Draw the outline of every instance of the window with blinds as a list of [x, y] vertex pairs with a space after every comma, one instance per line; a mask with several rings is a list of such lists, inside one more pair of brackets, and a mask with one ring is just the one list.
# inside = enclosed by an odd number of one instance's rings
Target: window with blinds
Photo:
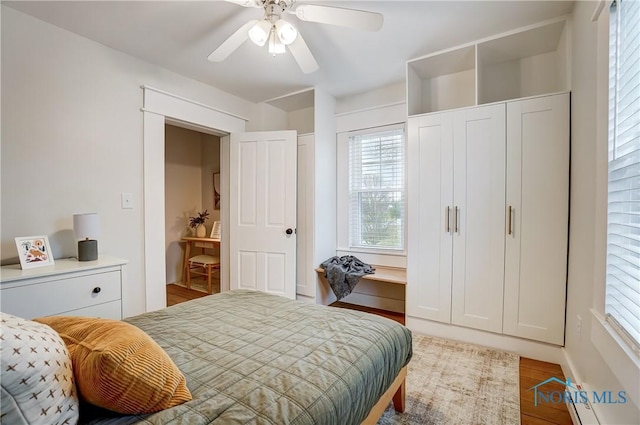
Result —
[[640, 1], [618, 0], [611, 5], [610, 16], [609, 74], [609, 114], [608, 187], [606, 297], [605, 312], [608, 320], [630, 343], [638, 354], [640, 347]]
[[375, 131], [350, 135], [348, 144], [349, 160], [349, 241], [351, 247], [404, 250], [405, 166], [404, 128], [395, 128], [382, 131]]

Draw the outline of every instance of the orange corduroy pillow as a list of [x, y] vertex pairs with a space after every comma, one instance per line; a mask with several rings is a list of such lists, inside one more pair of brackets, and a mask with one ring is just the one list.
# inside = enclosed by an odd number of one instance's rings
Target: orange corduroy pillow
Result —
[[192, 397], [186, 385], [186, 379], [165, 351], [150, 337], [140, 329], [128, 323], [115, 320], [92, 318], [56, 316], [33, 319], [49, 326], [59, 333], [69, 349], [78, 391], [81, 397], [90, 403], [117, 412], [127, 414], [141, 414], [157, 412], [190, 401]]

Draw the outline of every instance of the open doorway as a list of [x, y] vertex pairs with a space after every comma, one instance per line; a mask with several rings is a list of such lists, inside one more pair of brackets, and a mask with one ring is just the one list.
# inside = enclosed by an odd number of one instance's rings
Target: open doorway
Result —
[[[229, 133], [244, 131], [247, 119], [148, 86], [143, 86], [143, 203], [144, 207], [142, 221], [144, 229], [144, 267], [145, 311], [152, 311], [166, 307], [165, 227], [165, 199], [164, 180], [165, 164], [164, 158], [165, 150], [165, 124], [177, 124], [181, 127], [221, 136], [221, 198], [227, 200], [229, 188]], [[229, 277], [228, 258], [228, 233], [225, 229], [224, 223], [228, 221], [229, 210], [228, 203], [222, 203], [220, 212], [223, 225], [221, 231], [221, 264], [222, 286], [228, 286]]]
[[[252, 288], [295, 297], [295, 213], [296, 147], [294, 131], [269, 131], [245, 133], [247, 119], [144, 85], [143, 124], [143, 202], [145, 311], [153, 311], [166, 307], [165, 198], [165, 124], [179, 123], [181, 127], [220, 135], [220, 196], [223, 201], [220, 207], [221, 226], [220, 239], [221, 290]], [[240, 229], [246, 230], [251, 223], [266, 228], [261, 237], [252, 230], [241, 235]], [[267, 227], [276, 229], [275, 235], [265, 235]], [[293, 247], [289, 253], [278, 246]], [[292, 186], [293, 190], [281, 190]], [[251, 257], [256, 260], [251, 266]], [[237, 261], [242, 256], [243, 263]]]
[[[165, 249], [166, 285], [178, 285], [183, 288], [190, 287], [195, 291], [216, 293], [221, 291], [219, 266], [211, 271], [211, 289], [207, 278], [200, 274], [192, 275], [193, 279], [187, 284], [187, 273], [185, 253], [186, 244], [191, 243], [193, 248], [190, 256], [205, 255], [211, 259], [220, 259], [220, 245], [205, 241], [211, 236], [214, 223], [221, 221], [220, 206], [220, 173], [221, 141], [218, 135], [186, 128], [179, 124], [166, 122], [165, 127]], [[199, 213], [207, 216], [201, 227], [203, 240], [199, 243], [188, 242], [183, 238], [196, 236], [196, 229], [190, 226], [190, 217], [198, 217]], [[173, 291], [182, 289], [171, 286], [168, 290]]]

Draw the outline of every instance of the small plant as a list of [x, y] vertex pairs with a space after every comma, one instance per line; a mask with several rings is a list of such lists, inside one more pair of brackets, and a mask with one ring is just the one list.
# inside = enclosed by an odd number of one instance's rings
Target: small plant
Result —
[[207, 210], [202, 211], [204, 212], [199, 212], [197, 216], [191, 217], [189, 217], [189, 227], [194, 228], [196, 228], [202, 224], [206, 223], [205, 222], [208, 218], [209, 214]]

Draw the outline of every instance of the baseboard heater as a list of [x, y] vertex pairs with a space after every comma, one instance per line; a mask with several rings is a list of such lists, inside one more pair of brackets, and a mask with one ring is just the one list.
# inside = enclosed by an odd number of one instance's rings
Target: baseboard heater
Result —
[[[601, 425], [595, 414], [589, 401], [575, 403], [573, 399], [572, 394], [568, 391], [566, 399], [566, 405], [574, 425]], [[582, 388], [579, 384], [577, 389], [582, 390]]]

